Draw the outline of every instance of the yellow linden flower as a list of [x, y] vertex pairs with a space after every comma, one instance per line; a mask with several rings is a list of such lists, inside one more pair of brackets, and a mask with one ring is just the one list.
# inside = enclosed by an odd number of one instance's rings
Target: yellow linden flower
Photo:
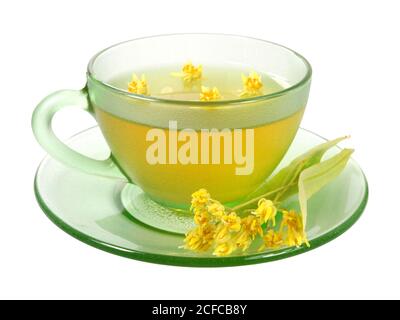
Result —
[[278, 248], [282, 246], [284, 243], [282, 236], [282, 234], [271, 229], [263, 236], [263, 240], [264, 242], [262, 246], [261, 246], [259, 250], [264, 250], [265, 248], [272, 249]]
[[218, 220], [220, 220], [223, 216], [225, 213], [225, 209], [223, 205], [217, 201], [214, 201], [214, 202], [207, 206], [207, 209], [210, 214], [215, 218]]
[[254, 239], [257, 234], [262, 235], [263, 233], [259, 219], [253, 215], [250, 215], [242, 219], [242, 224], [241, 231], [244, 231], [249, 234], [252, 239]]
[[139, 79], [136, 74], [133, 74], [131, 82], [128, 85], [128, 92], [144, 95], [149, 95], [147, 81], [144, 74], [143, 73], [140, 79]]
[[253, 72], [248, 75], [250, 76], [246, 76], [242, 74], [242, 77], [243, 89], [240, 95], [240, 97], [249, 97], [259, 95], [261, 94], [261, 89], [263, 86], [261, 79], [261, 76], [256, 73], [257, 72]]
[[240, 232], [236, 239], [235, 240], [237, 247], [242, 249], [242, 251], [246, 251], [250, 246], [253, 240], [250, 235], [246, 232]]
[[195, 210], [194, 215], [194, 220], [197, 225], [203, 225], [208, 223], [209, 221], [209, 216], [207, 211], [205, 210]]
[[231, 236], [229, 231], [229, 227], [225, 226], [225, 225], [221, 223], [217, 226], [215, 234], [215, 241], [218, 243], [226, 242], [227, 240], [231, 239]]
[[217, 100], [221, 98], [221, 96], [218, 89], [216, 87], [210, 88], [203, 86], [201, 87], [200, 100], [201, 101], [210, 101]]
[[261, 198], [258, 203], [258, 208], [252, 213], [259, 217], [262, 223], [267, 223], [268, 221], [272, 221], [272, 224], [274, 227], [276, 223], [275, 219], [277, 212], [277, 208], [275, 207], [273, 202], [264, 198]]
[[216, 233], [216, 241], [221, 242], [231, 238], [230, 237], [231, 232], [238, 232], [241, 228], [241, 219], [233, 212], [229, 213], [231, 214], [225, 214], [221, 217], [220, 222], [218, 225]]
[[207, 224], [198, 227], [190, 231], [186, 236], [184, 241], [185, 243], [185, 248], [195, 251], [206, 251], [210, 248], [213, 243], [214, 239], [215, 228], [212, 224]]
[[[272, 201], [265, 199], [259, 200], [257, 208], [252, 213], [243, 218], [239, 217], [236, 213], [227, 211], [223, 205], [216, 200], [212, 199], [210, 195], [206, 189], [200, 189], [192, 194], [192, 204], [191, 209], [194, 214], [194, 220], [197, 226], [192, 230], [186, 234], [184, 241], [186, 249], [202, 252], [213, 249], [213, 254], [217, 256], [226, 256], [238, 249], [245, 251], [249, 248], [258, 235], [262, 237], [263, 243], [259, 250], [280, 248], [285, 245], [290, 246], [300, 246], [303, 244], [309, 245], [306, 234], [303, 228], [303, 224], [302, 215], [293, 210], [282, 210], [282, 219], [280, 222], [279, 231], [276, 231], [271, 227], [276, 225], [275, 217], [276, 219], [277, 209]], [[266, 230], [265, 234], [261, 225], [265, 225]], [[271, 220], [271, 224], [267, 223]]]
[[231, 212], [231, 213], [227, 215], [223, 215], [221, 219], [224, 224], [225, 224], [229, 231], [239, 231], [241, 228], [241, 218], [238, 216], [237, 216], [235, 212]]
[[304, 242], [308, 247], [310, 246], [308, 242], [306, 234], [303, 228], [303, 223], [301, 214], [297, 214], [293, 209], [289, 211], [283, 211], [283, 216], [280, 229], [287, 228], [286, 235], [286, 241], [285, 241], [288, 246], [295, 246], [300, 247]]
[[202, 79], [202, 65], [200, 65], [196, 67], [189, 61], [182, 67], [182, 72], [175, 72], [171, 73], [171, 75], [177, 77], [181, 77], [183, 80], [185, 84], [192, 84], [192, 83]]
[[205, 206], [210, 200], [210, 195], [206, 189], [199, 189], [199, 190], [195, 192], [192, 194], [191, 207], [193, 209], [201, 208]]
[[236, 239], [236, 245], [244, 251], [248, 249], [252, 242], [255, 238], [258, 235], [262, 236], [263, 232], [261, 226], [260, 219], [254, 215], [250, 215], [240, 220], [242, 221], [241, 222], [241, 229]]
[[213, 255], [220, 256], [226, 256], [231, 254], [236, 248], [236, 244], [230, 241], [231, 242], [225, 242], [218, 245], [215, 249], [213, 253]]

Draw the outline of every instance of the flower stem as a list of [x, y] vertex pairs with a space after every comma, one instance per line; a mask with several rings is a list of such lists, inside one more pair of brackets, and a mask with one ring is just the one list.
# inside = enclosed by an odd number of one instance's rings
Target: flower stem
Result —
[[286, 189], [290, 187], [291, 186], [295, 185], [295, 183], [292, 183], [276, 189], [268, 192], [257, 197], [249, 200], [234, 207], [230, 208], [225, 208], [228, 209], [230, 211], [237, 211], [248, 206], [249, 205], [259, 201], [260, 199], [265, 198], [274, 194], [278, 192]]

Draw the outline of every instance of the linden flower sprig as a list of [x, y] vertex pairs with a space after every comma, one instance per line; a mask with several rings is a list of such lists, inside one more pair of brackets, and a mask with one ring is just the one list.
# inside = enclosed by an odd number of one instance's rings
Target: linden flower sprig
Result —
[[198, 81], [202, 80], [202, 65], [195, 66], [189, 61], [183, 65], [182, 70], [181, 72], [175, 72], [171, 73], [171, 75], [177, 77], [182, 78], [183, 81], [185, 85], [190, 85]]
[[128, 92], [132, 93], [145, 95], [149, 95], [147, 81], [144, 74], [141, 75], [141, 78], [137, 78], [139, 77], [135, 74], [134, 75], [133, 73], [131, 82], [128, 85]]
[[243, 88], [242, 92], [240, 93], [240, 97], [250, 97], [260, 95], [262, 94], [261, 88], [262, 90], [263, 84], [261, 78], [261, 76], [255, 72], [251, 72], [248, 76], [246, 76], [242, 74], [242, 78]]
[[[258, 250], [265, 250], [278, 249], [284, 247], [299, 247], [303, 245], [310, 246], [306, 233], [307, 211], [307, 201], [317, 192], [340, 174], [345, 167], [354, 149], [343, 149], [335, 155], [323, 161], [323, 157], [327, 151], [348, 137], [342, 137], [337, 139], [320, 144], [295, 159], [255, 191], [242, 203], [232, 208], [225, 207], [218, 201], [212, 198], [207, 190], [201, 189], [192, 194], [191, 207], [196, 227], [188, 232], [184, 240], [184, 248], [197, 252], [210, 252], [217, 256], [226, 256], [238, 251], [244, 252], [259, 240]], [[296, 193], [298, 196], [299, 210], [288, 209], [282, 206], [283, 201]], [[269, 200], [272, 196], [273, 200]]]
[[278, 210], [272, 201], [263, 198], [258, 201], [258, 207], [245, 217], [240, 217], [234, 212], [226, 208], [219, 202], [211, 198], [210, 194], [205, 189], [201, 189], [192, 194], [192, 204], [191, 209], [194, 214], [194, 220], [197, 226], [186, 235], [184, 248], [199, 252], [205, 252], [211, 249], [214, 255], [219, 256], [224, 256], [229, 255], [237, 250], [246, 251], [257, 237], [263, 238], [263, 243], [259, 250], [275, 248], [285, 246], [300, 246], [304, 243], [308, 245], [307, 238], [303, 228], [301, 215], [292, 210], [288, 211], [286, 210], [282, 211], [282, 219], [278, 231], [275, 231], [276, 224], [275, 220]]

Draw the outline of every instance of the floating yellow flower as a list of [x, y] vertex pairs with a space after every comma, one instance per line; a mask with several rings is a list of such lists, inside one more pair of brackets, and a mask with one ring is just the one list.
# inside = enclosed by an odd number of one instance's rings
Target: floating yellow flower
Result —
[[261, 78], [262, 77], [255, 72], [251, 72], [248, 77], [242, 74], [242, 77], [243, 89], [240, 95], [240, 97], [247, 97], [256, 96], [262, 94], [261, 89], [263, 86]]
[[215, 249], [213, 253], [213, 255], [220, 256], [226, 256], [231, 254], [236, 248], [235, 244], [233, 242], [229, 241], [230, 242], [225, 242], [218, 245]]
[[189, 60], [182, 68], [182, 72], [174, 72], [170, 74], [173, 76], [182, 78], [184, 82], [186, 85], [191, 84], [202, 79], [202, 65], [196, 66], [198, 67], [194, 66]]
[[207, 225], [200, 226], [190, 231], [186, 236], [185, 241], [184, 239], [185, 244], [185, 248], [195, 251], [206, 251], [210, 248], [213, 243], [215, 235], [214, 236], [215, 231], [215, 227], [210, 224], [205, 224]]
[[282, 236], [282, 234], [271, 229], [263, 236], [263, 244], [260, 248], [259, 250], [270, 249], [275, 249], [283, 246], [284, 242]]
[[308, 242], [306, 234], [303, 227], [303, 222], [301, 214], [298, 214], [293, 210], [288, 211], [284, 210], [280, 230], [281, 231], [286, 228], [286, 237], [285, 241], [288, 246], [295, 246], [300, 247], [304, 242], [308, 247], [310, 246]]
[[144, 74], [143, 73], [140, 79], [139, 79], [136, 74], [133, 74], [131, 82], [128, 85], [128, 92], [134, 93], [136, 94], [147, 95], [149, 94], [148, 89], [147, 81]]
[[260, 218], [262, 223], [267, 223], [268, 221], [272, 221], [272, 225], [275, 226], [276, 222], [275, 223], [275, 219], [277, 212], [277, 210], [272, 201], [264, 198], [259, 200], [258, 204], [258, 208], [254, 211], [254, 214]]
[[203, 86], [201, 87], [200, 100], [201, 101], [210, 101], [217, 100], [221, 98], [221, 96], [218, 89], [216, 87], [210, 88]]

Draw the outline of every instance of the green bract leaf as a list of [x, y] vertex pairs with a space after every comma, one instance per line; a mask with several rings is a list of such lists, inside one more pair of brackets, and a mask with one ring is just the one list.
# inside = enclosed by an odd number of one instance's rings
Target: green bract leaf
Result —
[[303, 226], [305, 229], [307, 216], [307, 203], [308, 199], [340, 174], [345, 167], [350, 157], [354, 150], [352, 149], [343, 149], [341, 152], [325, 161], [315, 164], [302, 171], [299, 176], [298, 183], [298, 194], [300, 207], [303, 219]]
[[[306, 169], [320, 162], [325, 152], [343, 140], [348, 138], [348, 136], [344, 136], [324, 143], [316, 146], [293, 160], [289, 165], [283, 168], [274, 176], [249, 195], [246, 199], [253, 199], [272, 191], [283, 189], [274, 195], [274, 201], [281, 201], [298, 192], [298, 182], [300, 174]], [[289, 186], [286, 188], [282, 187]]]

